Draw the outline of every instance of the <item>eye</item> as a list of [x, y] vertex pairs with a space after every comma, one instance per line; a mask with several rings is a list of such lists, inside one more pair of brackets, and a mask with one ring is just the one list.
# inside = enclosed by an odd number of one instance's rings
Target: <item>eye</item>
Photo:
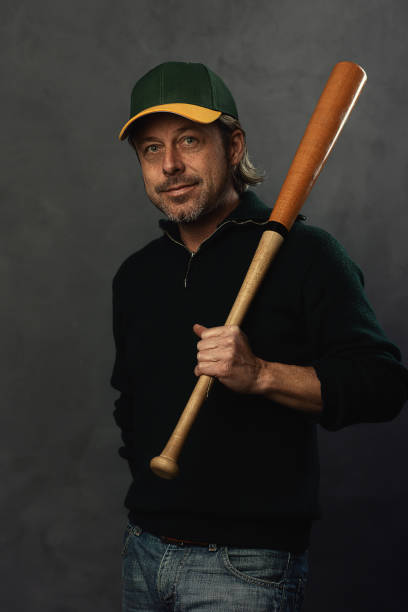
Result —
[[156, 153], [159, 149], [159, 145], [155, 144], [149, 144], [145, 149], [145, 153]]
[[184, 138], [184, 142], [188, 145], [192, 145], [196, 143], [198, 139], [192, 136], [185, 136]]

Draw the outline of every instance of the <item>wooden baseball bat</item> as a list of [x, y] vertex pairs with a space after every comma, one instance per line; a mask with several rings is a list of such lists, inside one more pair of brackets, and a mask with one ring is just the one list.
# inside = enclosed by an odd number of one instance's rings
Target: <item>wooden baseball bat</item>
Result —
[[[270, 264], [277, 253], [321, 171], [367, 79], [365, 71], [357, 64], [350, 62], [339, 62], [334, 67], [320, 97], [297, 150], [270, 216], [270, 221], [273, 222], [271, 229], [264, 231], [240, 290], [230, 312], [225, 325], [240, 325], [259, 286]], [[151, 460], [150, 467], [156, 475], [166, 479], [175, 478], [179, 472], [177, 461], [189, 431], [215, 379], [207, 375], [201, 375], [173, 432], [161, 454]]]

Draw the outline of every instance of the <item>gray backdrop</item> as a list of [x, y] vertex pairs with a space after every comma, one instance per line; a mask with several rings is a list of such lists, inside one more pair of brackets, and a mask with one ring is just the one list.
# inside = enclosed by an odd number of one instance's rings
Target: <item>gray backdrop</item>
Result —
[[[406, 37], [408, 10], [405, 0], [216, 1], [138, 1], [88, 0], [19, 2], [3, 0], [1, 24], [2, 115], [2, 220], [1, 224], [3, 424], [1, 428], [1, 609], [7, 611], [110, 612], [119, 610], [121, 536], [127, 518], [122, 504], [129, 481], [127, 464], [116, 455], [121, 441], [112, 417], [114, 391], [108, 386], [113, 357], [111, 330], [111, 279], [123, 258], [159, 234], [156, 212], [144, 194], [136, 157], [116, 136], [128, 117], [130, 90], [136, 79], [156, 64], [168, 60], [203, 61], [224, 78], [235, 95], [253, 159], [267, 172], [267, 181], [257, 192], [272, 206], [312, 110], [333, 65], [340, 60], [354, 60], [366, 69], [369, 81], [333, 153], [304, 209], [309, 221], [335, 234], [365, 273], [367, 294], [387, 335], [401, 348], [405, 364], [408, 350], [407, 311], [407, 104]], [[407, 410], [387, 424], [357, 425], [333, 434], [319, 428], [322, 470], [321, 495], [324, 517], [313, 529], [310, 582], [307, 589], [305, 611], [405, 611], [407, 526], [406, 453]]]

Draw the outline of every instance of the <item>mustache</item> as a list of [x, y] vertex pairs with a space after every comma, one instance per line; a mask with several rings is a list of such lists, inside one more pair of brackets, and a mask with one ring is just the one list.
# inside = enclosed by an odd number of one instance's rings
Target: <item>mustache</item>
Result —
[[155, 188], [156, 193], [160, 193], [176, 187], [180, 185], [186, 186], [184, 185], [200, 184], [203, 180], [198, 176], [192, 176], [188, 177], [178, 177], [175, 179], [169, 180]]

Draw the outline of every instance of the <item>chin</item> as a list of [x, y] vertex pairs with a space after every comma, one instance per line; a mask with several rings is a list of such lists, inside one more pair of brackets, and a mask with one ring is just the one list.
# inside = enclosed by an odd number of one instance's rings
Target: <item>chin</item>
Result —
[[192, 210], [182, 211], [176, 212], [178, 211], [172, 211], [168, 210], [164, 211], [169, 219], [170, 220], [179, 223], [191, 223], [195, 221], [202, 216], [202, 210]]
[[174, 204], [161, 203], [160, 207], [170, 220], [180, 223], [187, 223], [195, 221], [205, 213], [205, 207], [200, 202], [194, 201], [189, 201], [187, 197], [184, 201], [178, 201]]

